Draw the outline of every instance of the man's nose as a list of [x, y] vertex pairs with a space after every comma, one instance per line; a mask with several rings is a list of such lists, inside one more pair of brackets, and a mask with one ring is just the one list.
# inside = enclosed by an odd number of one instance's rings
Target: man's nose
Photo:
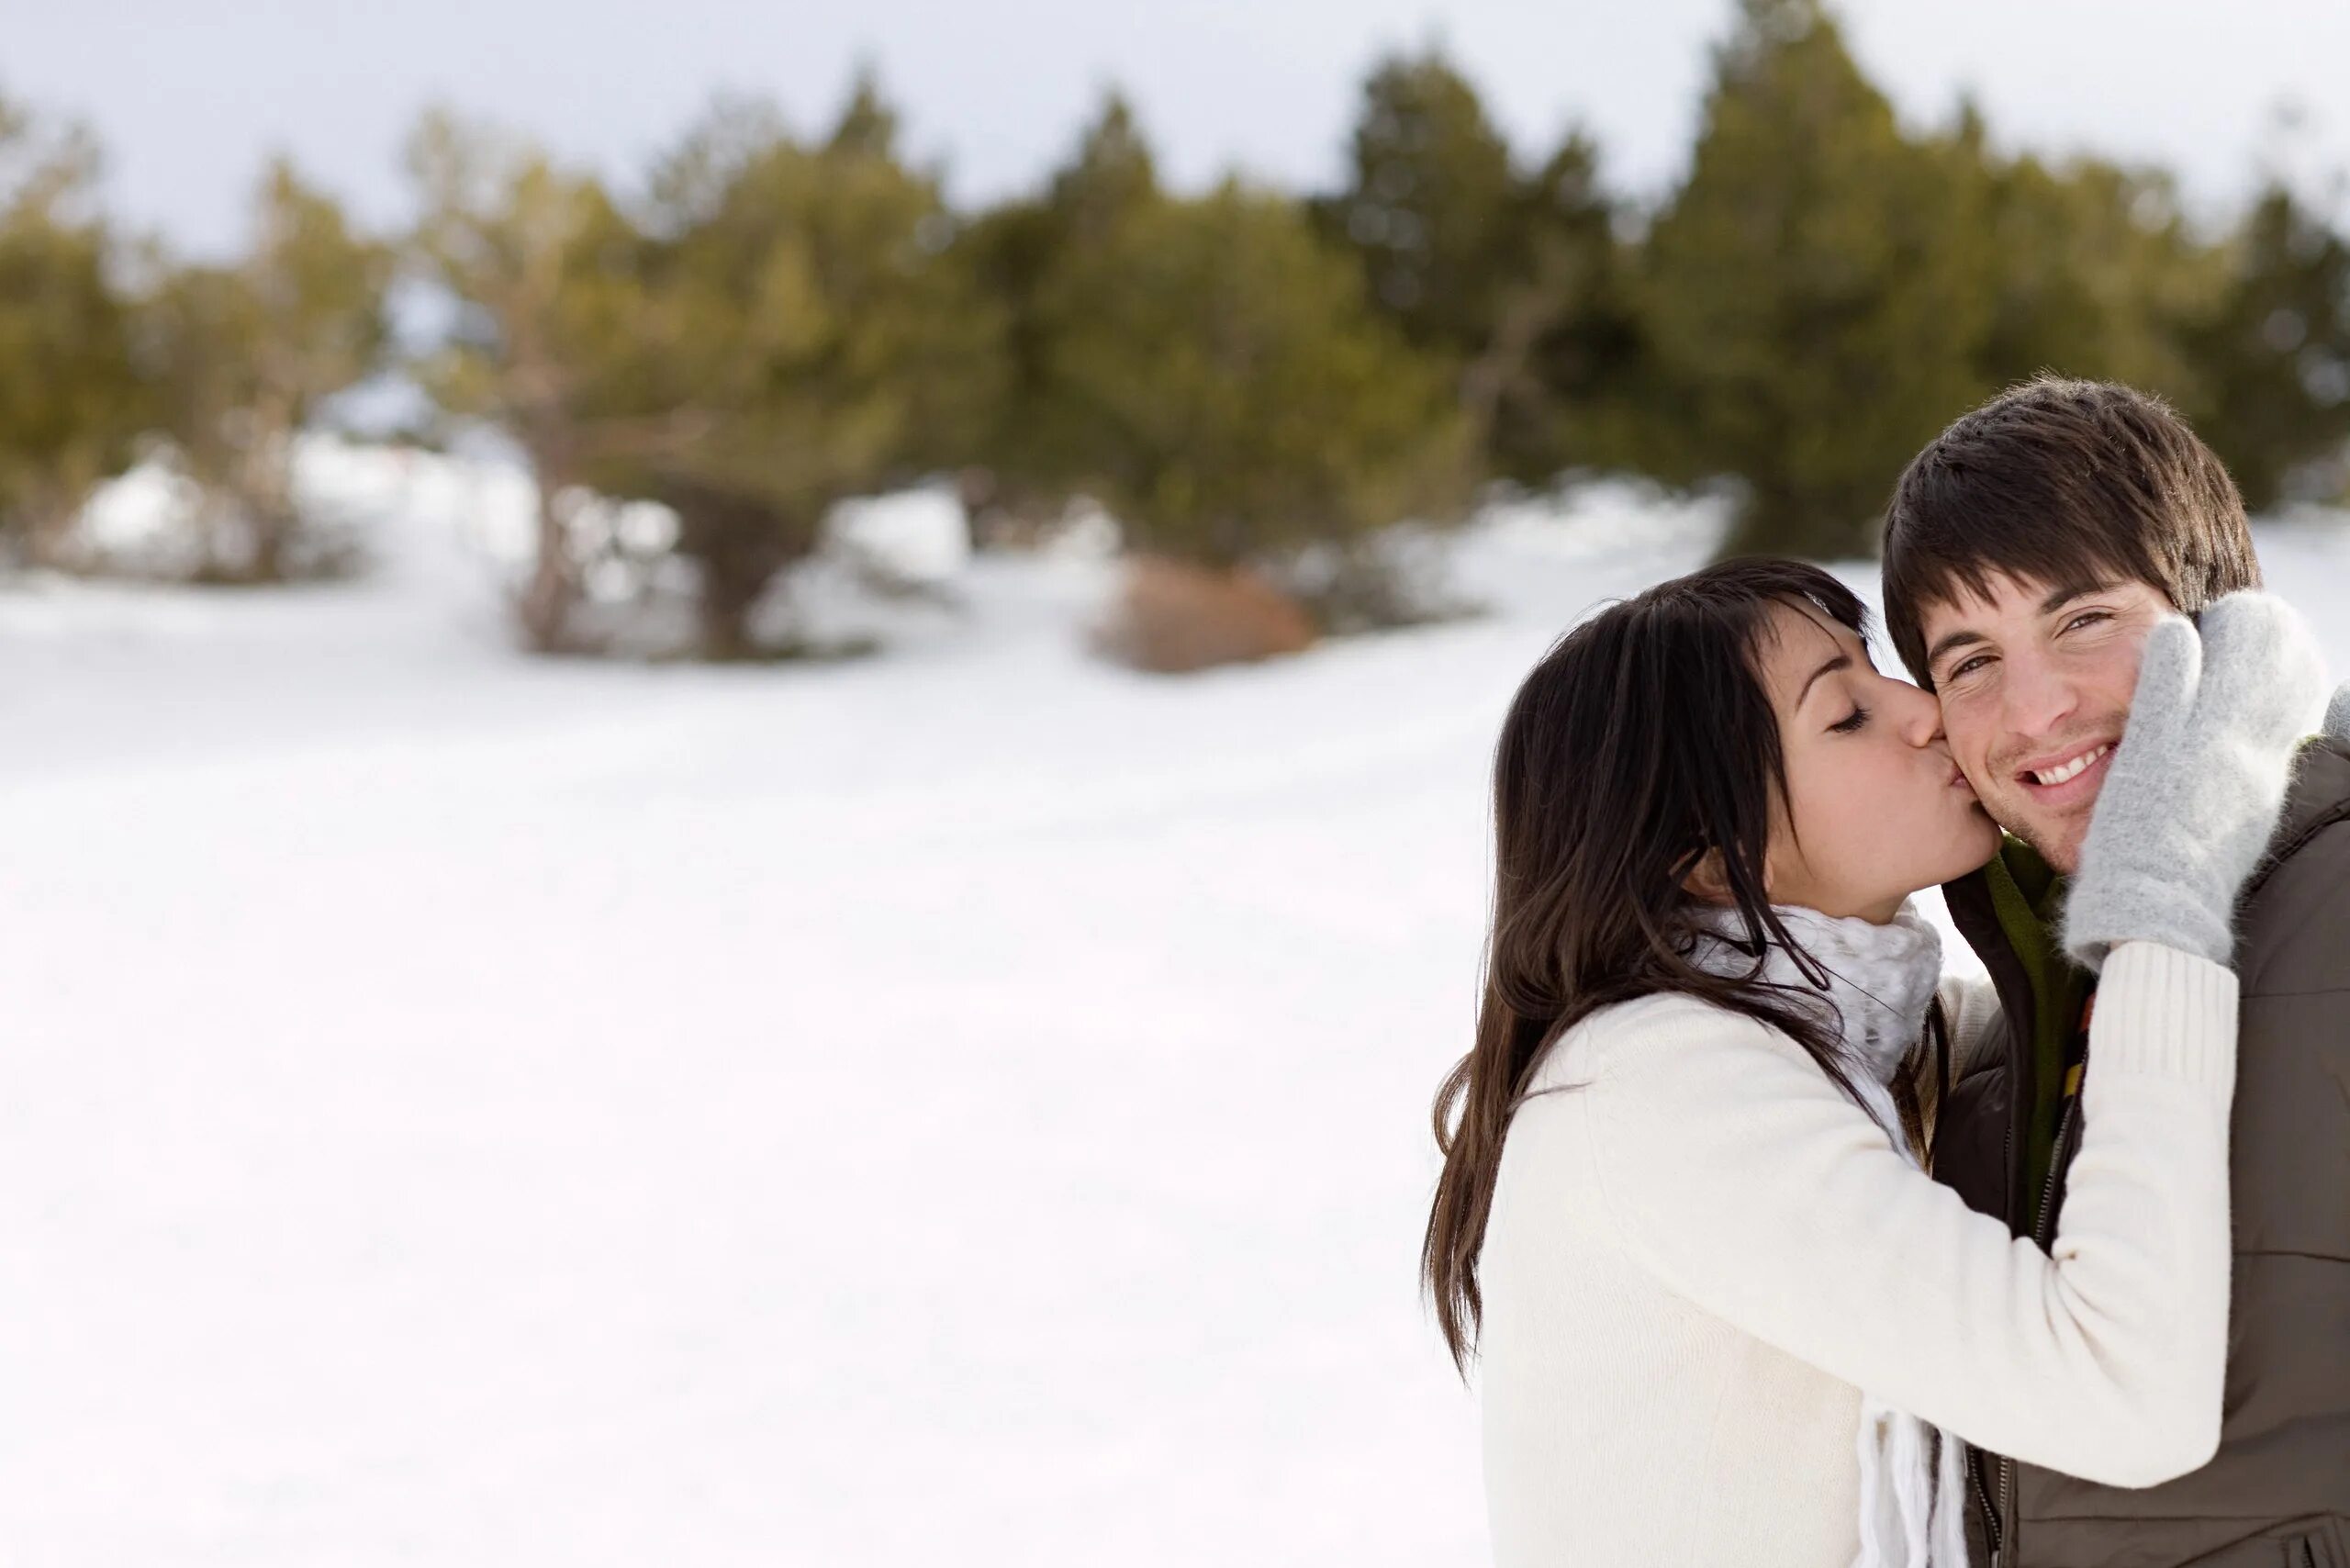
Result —
[[2050, 661], [2025, 655], [2009, 656], [2002, 689], [2004, 726], [2010, 734], [2029, 738], [2045, 735], [2058, 730], [2078, 707], [2078, 691], [2073, 681]]

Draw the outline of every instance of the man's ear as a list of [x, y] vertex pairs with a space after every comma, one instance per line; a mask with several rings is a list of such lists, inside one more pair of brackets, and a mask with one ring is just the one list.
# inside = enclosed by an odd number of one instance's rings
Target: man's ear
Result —
[[1721, 854], [1718, 848], [1707, 848], [1683, 875], [1682, 884], [1686, 891], [1702, 902], [1727, 907], [1735, 902], [1726, 879]]

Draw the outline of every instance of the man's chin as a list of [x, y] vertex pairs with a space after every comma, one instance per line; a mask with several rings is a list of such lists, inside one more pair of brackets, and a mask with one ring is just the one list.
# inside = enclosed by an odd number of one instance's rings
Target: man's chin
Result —
[[2076, 872], [2087, 825], [2085, 818], [2079, 822], [2042, 823], [2013, 819], [2003, 823], [2005, 831], [2022, 841], [2058, 874], [2068, 877]]
[[2077, 871], [2080, 858], [2080, 841], [2076, 838], [2058, 846], [2046, 847], [2037, 845], [2033, 846], [2043, 860], [2059, 875], [2069, 878]]
[[2027, 795], [2019, 798], [2018, 786], [2000, 790], [1999, 805], [1992, 813], [2006, 831], [2027, 845], [2059, 875], [2069, 877], [2077, 871], [2083, 848], [2105, 780], [2099, 774], [2083, 781], [2093, 788], [2085, 798], [2066, 799], [2061, 806]]

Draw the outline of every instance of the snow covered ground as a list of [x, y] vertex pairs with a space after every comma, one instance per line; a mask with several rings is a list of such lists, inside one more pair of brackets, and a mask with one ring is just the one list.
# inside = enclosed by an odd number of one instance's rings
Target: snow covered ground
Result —
[[[1174, 682], [1089, 663], [1075, 635], [1108, 586], [1097, 556], [942, 563], [961, 608], [901, 607], [890, 653], [851, 664], [743, 670], [530, 662], [505, 645], [487, 561], [526, 499], [512, 475], [383, 452], [319, 452], [311, 477], [371, 510], [384, 567], [365, 582], [273, 594], [18, 586], [0, 592], [0, 1551], [12, 1568], [424, 1564], [1460, 1563], [1484, 1551], [1474, 1417], [1415, 1291], [1415, 1255], [1434, 1163], [1427, 1098], [1469, 1035], [1484, 899], [1487, 752], [1514, 683], [1580, 611], [1701, 559], [1711, 519], [1615, 490], [1493, 520], [1467, 542], [1460, 586], [1495, 603], [1492, 617]], [[2350, 672], [2350, 532], [2268, 531], [2273, 580], [2311, 611]]]

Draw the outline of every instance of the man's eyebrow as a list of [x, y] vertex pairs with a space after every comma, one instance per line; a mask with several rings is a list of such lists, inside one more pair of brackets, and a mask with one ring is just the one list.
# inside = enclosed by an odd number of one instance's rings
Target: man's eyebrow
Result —
[[1808, 678], [1798, 694], [1796, 709], [1800, 709], [1813, 685], [1823, 677], [1830, 673], [1851, 667], [1852, 662], [1850, 655], [1840, 652], [1835, 657], [1824, 664]]
[[2075, 599], [2108, 591], [2120, 585], [2109, 582], [2087, 582], [2059, 588], [2051, 593], [2039, 606], [2039, 613], [2043, 615], [2054, 613]]
[[1989, 644], [1991, 640], [1987, 634], [1980, 631], [1970, 629], [1961, 629], [1947, 634], [1940, 640], [1928, 651], [1925, 663], [1930, 669], [1940, 662], [1945, 655], [1960, 647], [1974, 644]]

